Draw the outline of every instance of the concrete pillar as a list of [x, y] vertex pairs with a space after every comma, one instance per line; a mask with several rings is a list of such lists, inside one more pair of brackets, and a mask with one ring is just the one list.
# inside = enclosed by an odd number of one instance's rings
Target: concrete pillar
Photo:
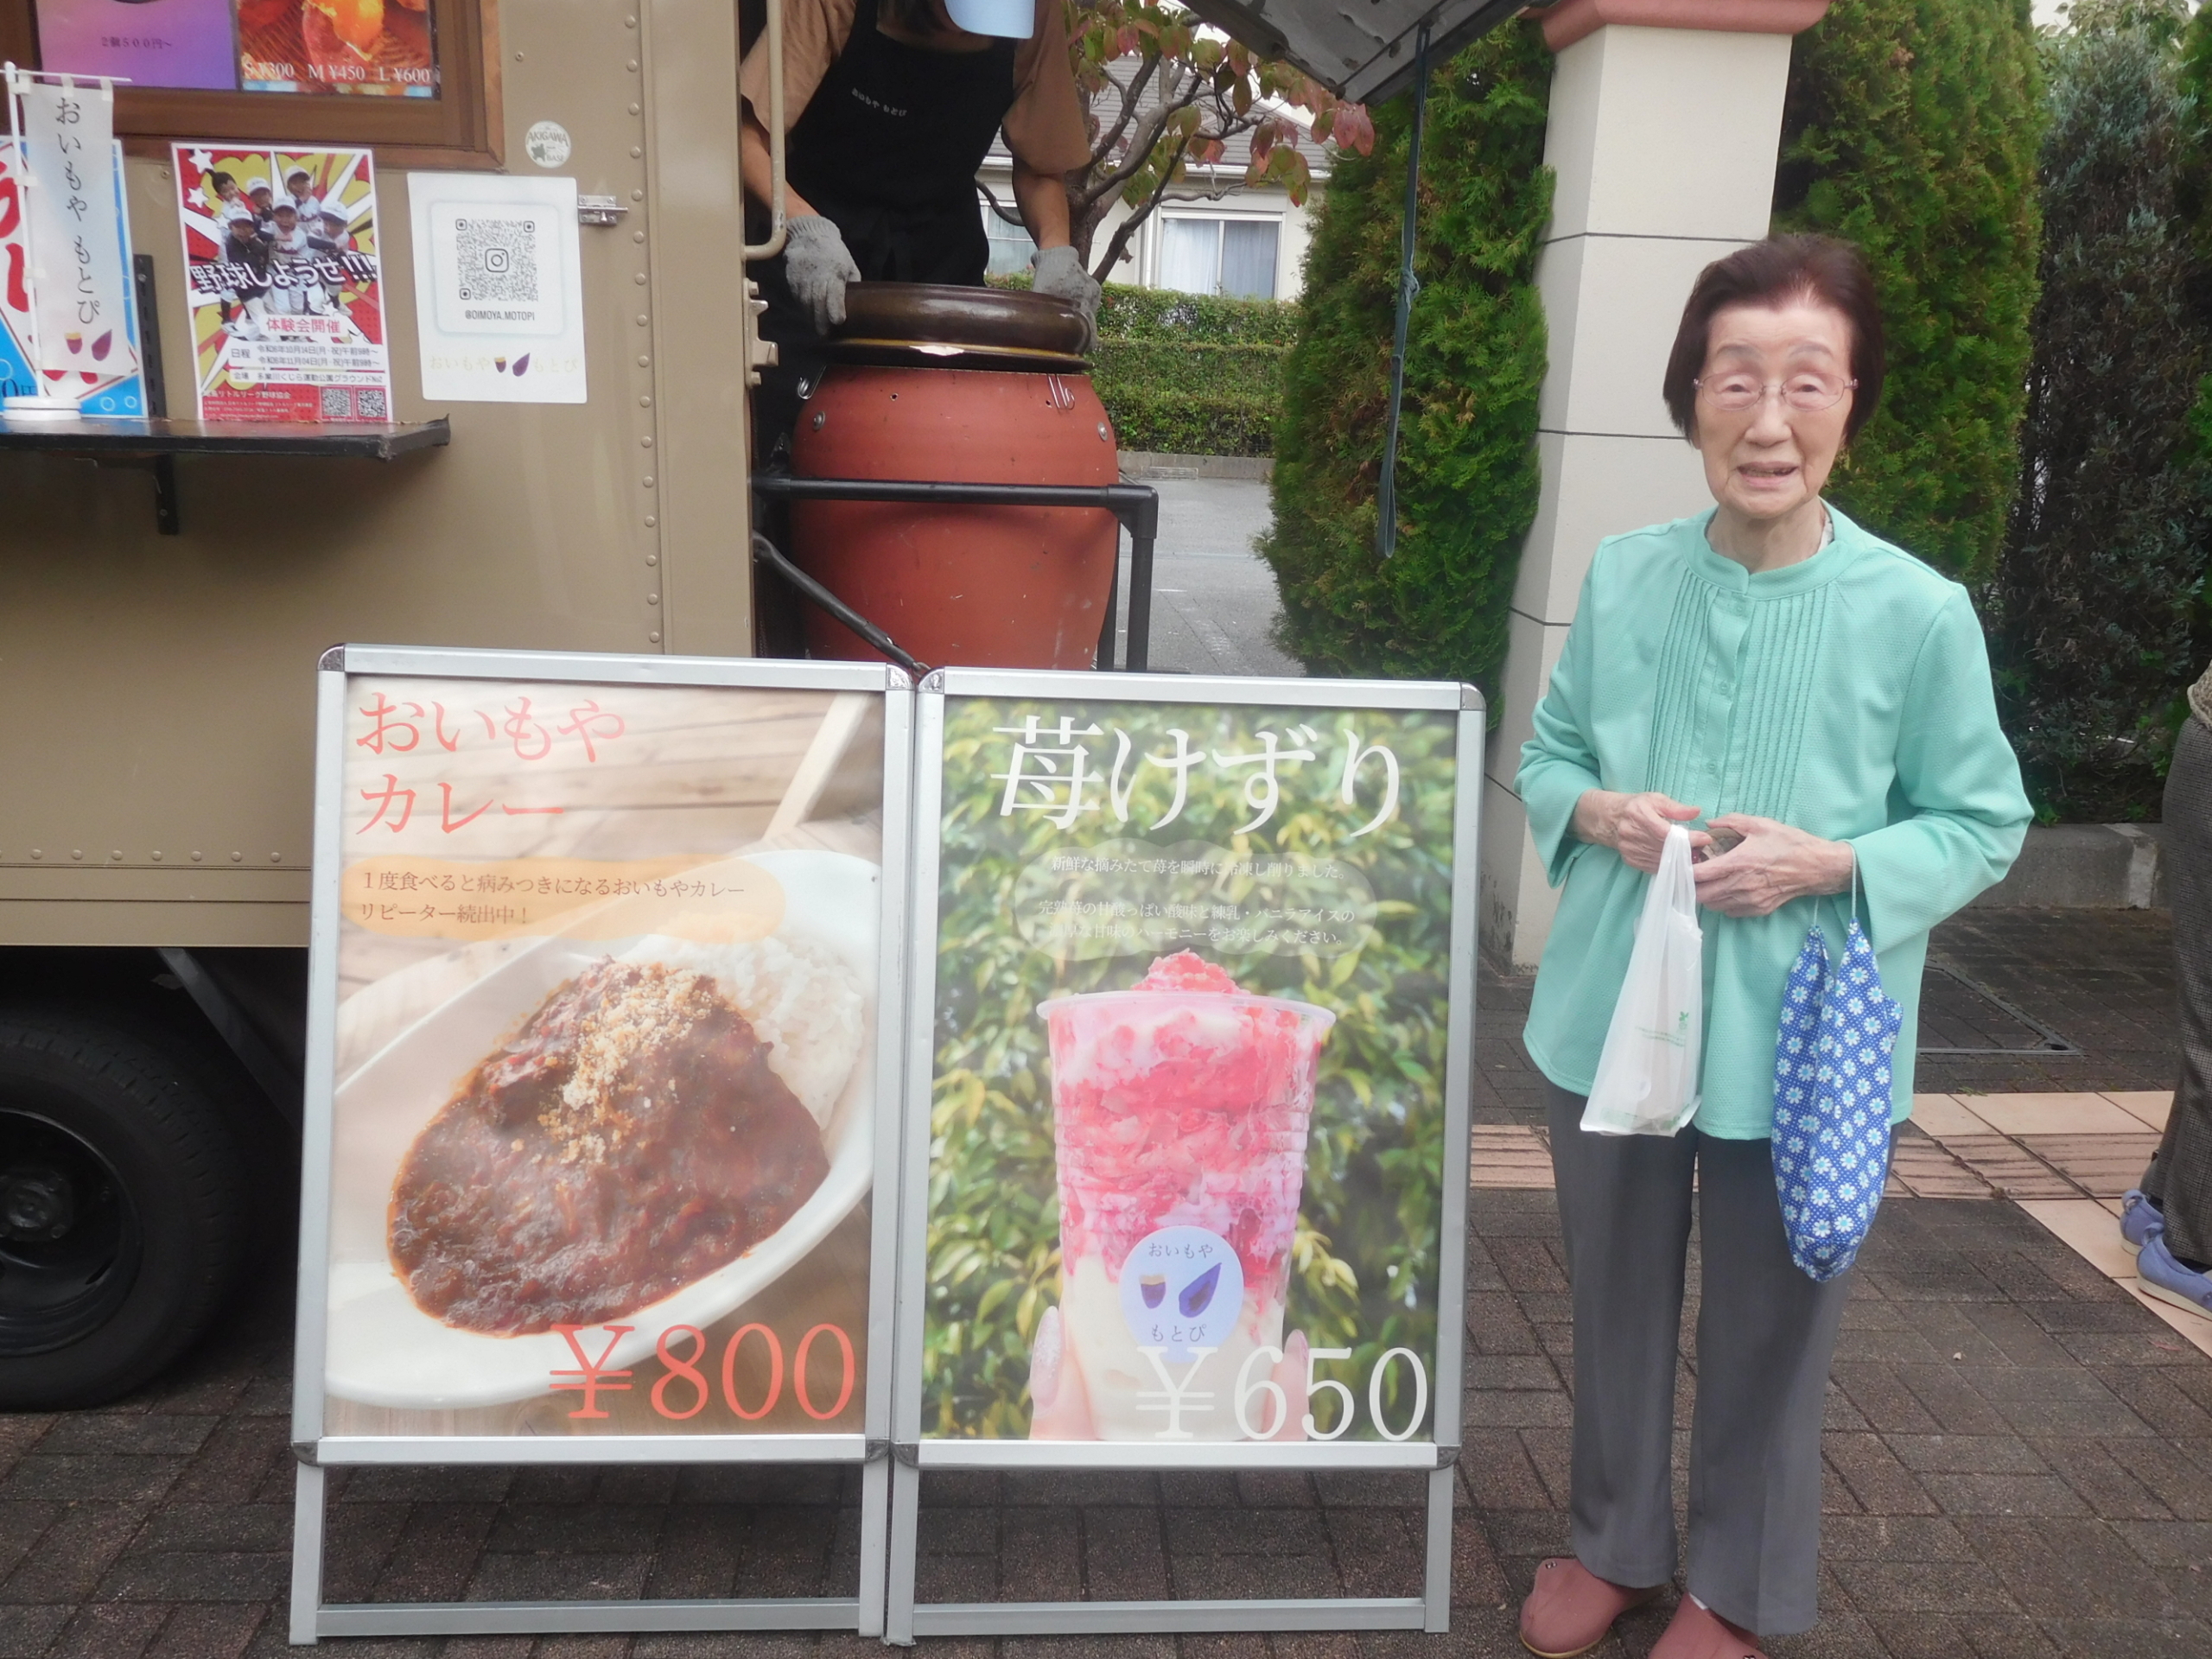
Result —
[[1556, 908], [1511, 782], [1597, 543], [1605, 537], [1700, 511], [1710, 500], [1697, 455], [1669, 423], [1660, 386], [1683, 303], [1696, 274], [1709, 262], [1768, 232], [1791, 38], [1822, 16], [1828, 0], [1565, 0], [1544, 16], [1545, 36], [1557, 54], [1544, 159], [1556, 175], [1554, 208], [1536, 273], [1549, 330], [1549, 365], [1540, 403], [1541, 500], [1518, 569], [1498, 726], [1486, 757], [1481, 880], [1484, 946], [1495, 959], [1524, 969], [1535, 966]]

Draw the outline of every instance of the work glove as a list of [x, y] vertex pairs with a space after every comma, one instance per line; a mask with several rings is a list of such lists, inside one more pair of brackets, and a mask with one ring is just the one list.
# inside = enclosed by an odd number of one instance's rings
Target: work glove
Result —
[[1082, 315], [1084, 325], [1084, 352], [1093, 351], [1097, 342], [1097, 313], [1102, 293], [1101, 284], [1088, 274], [1074, 248], [1065, 245], [1040, 251], [1033, 262], [1033, 292], [1056, 297], [1073, 306]]
[[846, 321], [846, 285], [863, 279], [834, 221], [819, 214], [799, 214], [788, 219], [785, 257], [786, 282], [794, 297], [807, 309], [817, 334], [827, 334], [832, 327]]

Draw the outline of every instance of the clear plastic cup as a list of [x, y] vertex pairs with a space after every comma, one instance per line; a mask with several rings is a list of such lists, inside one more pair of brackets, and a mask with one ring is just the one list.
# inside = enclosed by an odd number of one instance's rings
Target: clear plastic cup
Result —
[[1236, 1440], [1278, 1427], [1263, 1402], [1238, 1421], [1238, 1389], [1271, 1375], [1267, 1363], [1245, 1367], [1257, 1348], [1281, 1349], [1289, 1258], [1300, 1203], [1319, 1049], [1336, 1016], [1306, 1002], [1238, 992], [1138, 989], [1063, 996], [1039, 1005], [1050, 1033], [1062, 1249], [1062, 1319], [1067, 1352], [1080, 1371], [1101, 1439]]

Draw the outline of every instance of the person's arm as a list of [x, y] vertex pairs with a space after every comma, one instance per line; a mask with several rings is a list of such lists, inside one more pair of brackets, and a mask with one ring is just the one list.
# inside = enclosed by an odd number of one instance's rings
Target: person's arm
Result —
[[1900, 717], [1895, 789], [1914, 810], [1913, 816], [1852, 841], [1866, 897], [1868, 932], [1878, 950], [1929, 930], [2003, 878], [2019, 850], [2033, 811], [2023, 788], [2018, 761], [1999, 721], [1984, 636], [1965, 592], [1955, 588], [1939, 611], [1919, 649]]
[[1013, 162], [1012, 189], [1017, 209], [1039, 251], [1071, 245], [1070, 211], [1063, 175], [1033, 169], [1016, 156]]
[[[749, 107], [743, 108], [741, 137], [741, 176], [745, 194], [764, 207], [772, 207], [772, 170], [770, 136]], [[787, 217], [814, 213], [815, 210], [786, 180], [785, 191]]]

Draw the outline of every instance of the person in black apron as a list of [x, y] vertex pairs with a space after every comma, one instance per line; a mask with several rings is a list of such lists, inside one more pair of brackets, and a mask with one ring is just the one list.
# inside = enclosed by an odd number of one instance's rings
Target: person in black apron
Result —
[[[749, 268], [767, 305], [760, 332], [779, 346], [779, 365], [765, 370], [753, 404], [756, 462], [772, 466], [785, 457], [800, 407], [827, 365], [823, 338], [845, 318], [844, 285], [862, 280], [982, 286], [990, 252], [976, 186], [977, 171], [1017, 99], [1017, 53], [1037, 28], [1038, 0], [856, 0], [845, 40], [787, 134], [788, 244], [779, 257]], [[1070, 243], [1067, 201], [1060, 174], [1026, 167], [1015, 145], [1015, 200], [1038, 247], [1033, 288], [1070, 301], [1094, 326], [1099, 292]], [[770, 193], [766, 105], [749, 89], [741, 161], [748, 196], [763, 204]], [[1034, 73], [1073, 78], [1064, 51]], [[1080, 166], [1063, 139], [1058, 158]]]

